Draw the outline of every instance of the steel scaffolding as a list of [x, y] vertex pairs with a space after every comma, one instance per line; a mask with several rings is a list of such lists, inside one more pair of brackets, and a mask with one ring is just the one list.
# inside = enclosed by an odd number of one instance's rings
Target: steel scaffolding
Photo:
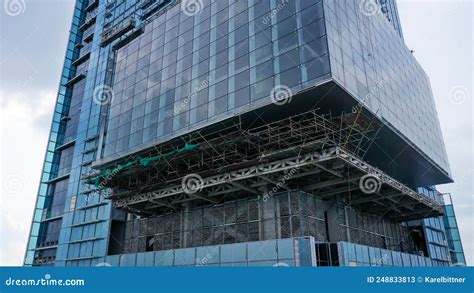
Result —
[[[115, 207], [133, 213], [143, 215], [154, 215], [177, 209], [184, 202], [196, 200], [218, 203], [223, 200], [223, 195], [233, 192], [244, 192], [262, 196], [272, 190], [285, 190], [296, 189], [311, 193], [325, 199], [338, 194], [343, 195], [349, 204], [371, 213], [382, 215], [386, 218], [400, 221], [439, 215], [443, 213], [442, 206], [435, 201], [414, 191], [363, 160], [383, 125], [374, 118], [370, 118], [360, 111], [335, 117], [317, 114], [316, 109], [308, 112], [292, 116], [276, 121], [260, 124], [239, 121], [221, 128], [216, 131], [197, 131], [158, 146], [140, 155], [140, 159], [158, 156], [181, 149], [185, 144], [198, 145], [198, 148], [154, 161], [146, 166], [136, 164], [115, 174], [103, 184], [109, 192], [107, 196], [112, 199]], [[188, 193], [183, 182], [190, 173], [198, 178], [196, 190]], [[371, 177], [377, 188], [369, 193], [361, 190], [361, 178]], [[123, 160], [137, 160], [137, 157], [128, 157]]]

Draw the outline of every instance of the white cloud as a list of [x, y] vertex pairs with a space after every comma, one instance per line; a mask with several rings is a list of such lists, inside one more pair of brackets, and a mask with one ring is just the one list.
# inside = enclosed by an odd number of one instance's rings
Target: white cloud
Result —
[[[55, 100], [55, 95], [53, 91], [44, 91], [39, 93], [27, 92], [28, 99], [24, 98], [20, 92], [8, 93], [0, 93], [2, 100], [2, 107], [0, 107], [1, 127], [0, 139], [2, 162], [0, 178], [1, 191], [0, 204], [0, 265], [21, 265], [25, 250], [42, 167]], [[46, 115], [51, 119], [39, 119]], [[40, 125], [38, 121], [43, 121]]]
[[[441, 192], [452, 194], [453, 201], [466, 257], [468, 264], [473, 266], [474, 260], [474, 236], [472, 211], [474, 207], [473, 171], [474, 166], [473, 139], [473, 93], [472, 83], [473, 77], [472, 64], [473, 60], [472, 51], [473, 46], [472, 37], [473, 30], [472, 23], [472, 1], [427, 1], [398, 1], [398, 6], [406, 42], [410, 49], [414, 50], [417, 58], [431, 79], [431, 83], [436, 102], [452, 173], [455, 183], [444, 185], [438, 187]], [[468, 89], [471, 98], [460, 104], [453, 103], [449, 93], [458, 86]]]

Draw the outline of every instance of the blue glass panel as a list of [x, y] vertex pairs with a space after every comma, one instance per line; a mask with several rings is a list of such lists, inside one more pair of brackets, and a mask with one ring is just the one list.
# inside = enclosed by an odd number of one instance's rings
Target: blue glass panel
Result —
[[276, 240], [271, 240], [267, 241], [257, 242], [248, 243], [248, 260], [251, 261], [269, 260], [273, 259], [277, 259], [277, 253]]
[[174, 261], [174, 251], [170, 250], [171, 251], [160, 251], [155, 253], [155, 266], [172, 266]]
[[[280, 263], [276, 260], [272, 261], [260, 261], [248, 262], [248, 266], [256, 266], [254, 267], [263, 266], [267, 267], [272, 266], [278, 266], [279, 264]], [[282, 266], [285, 266], [283, 263]]]
[[246, 261], [247, 259], [247, 246], [244, 242], [239, 244], [225, 245], [221, 246], [221, 262], [239, 262]]
[[278, 248], [278, 259], [293, 259], [294, 257], [294, 243], [293, 239], [279, 239], [281, 240], [277, 240]]
[[192, 265], [195, 263], [196, 257], [195, 252], [196, 248], [188, 248], [184, 249], [179, 249], [175, 250], [175, 260], [174, 265]]
[[125, 254], [120, 256], [120, 266], [136, 266], [136, 254]]
[[107, 265], [114, 266], [119, 266], [120, 261], [120, 257], [119, 255], [116, 255], [112, 256], [108, 256], [105, 258], [105, 262]]

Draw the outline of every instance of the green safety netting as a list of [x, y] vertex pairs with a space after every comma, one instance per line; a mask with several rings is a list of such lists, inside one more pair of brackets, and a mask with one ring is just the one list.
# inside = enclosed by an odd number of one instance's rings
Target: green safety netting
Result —
[[178, 154], [196, 149], [199, 145], [195, 144], [196, 145], [190, 144], [186, 144], [183, 148], [175, 150], [172, 151], [164, 154], [148, 158], [141, 158], [139, 159], [139, 163], [145, 167], [149, 165], [151, 163], [160, 160], [160, 159], [169, 157], [173, 155]]
[[97, 187], [106, 180], [103, 179], [108, 179], [123, 170], [134, 166], [139, 165], [146, 167], [152, 163], [160, 160], [164, 158], [167, 158], [174, 155], [179, 154], [193, 150], [199, 147], [199, 144], [186, 144], [184, 147], [167, 153], [155, 156], [148, 158], [139, 158], [121, 165], [116, 166], [113, 170], [108, 169], [104, 170], [101, 174], [95, 177], [86, 179], [85, 182], [87, 184], [92, 184]]

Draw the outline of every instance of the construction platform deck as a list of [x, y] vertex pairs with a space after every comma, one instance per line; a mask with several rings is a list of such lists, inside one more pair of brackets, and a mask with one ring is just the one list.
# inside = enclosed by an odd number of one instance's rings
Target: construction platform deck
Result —
[[[95, 173], [84, 179], [95, 178], [104, 194], [113, 201], [114, 207], [142, 215], [152, 215], [179, 208], [184, 201], [199, 200], [219, 204], [225, 194], [232, 192], [245, 192], [264, 197], [273, 192], [294, 189], [304, 190], [325, 199], [335, 195], [343, 195], [347, 203], [358, 208], [399, 222], [442, 215], [443, 209], [440, 203], [413, 190], [365, 161], [364, 156], [377, 138], [377, 134], [382, 126], [379, 122], [364, 115], [361, 111], [335, 117], [317, 114], [315, 110], [276, 121], [265, 123], [236, 123], [213, 132], [194, 132], [154, 148], [143, 154], [125, 158], [107, 171], [107, 177]], [[191, 177], [192, 181], [186, 182]]]

